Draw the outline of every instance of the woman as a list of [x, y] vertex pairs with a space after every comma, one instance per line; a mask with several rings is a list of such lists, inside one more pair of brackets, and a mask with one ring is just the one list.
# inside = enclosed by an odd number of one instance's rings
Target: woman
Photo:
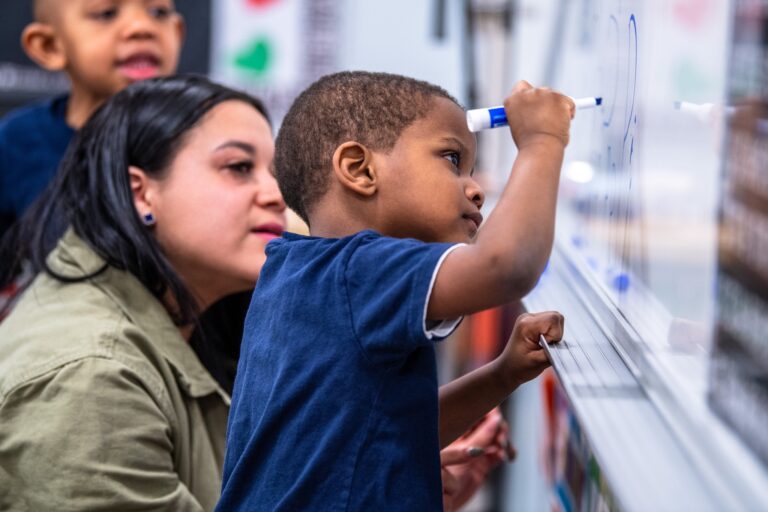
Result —
[[[138, 83], [117, 94], [91, 118], [68, 153], [34, 233], [30, 256], [33, 264], [44, 268], [0, 328], [0, 509], [63, 510], [103, 509], [212, 510], [218, 497], [229, 397], [205, 369], [187, 342], [199, 313], [224, 296], [251, 289], [264, 262], [264, 245], [283, 231], [285, 205], [269, 169], [273, 150], [271, 129], [260, 101], [194, 76]], [[45, 247], [53, 216], [65, 211], [70, 228], [47, 259]]]
[[[176, 77], [136, 83], [113, 97], [89, 120], [68, 152], [56, 181], [17, 232], [32, 240], [14, 248], [14, 258], [41, 272], [0, 327], [0, 510], [212, 510], [219, 496], [229, 395], [238, 347], [226, 341], [239, 340], [242, 307], [227, 307], [227, 299], [237, 304], [256, 281], [265, 258], [264, 245], [283, 231], [285, 206], [270, 169], [274, 146], [266, 114], [260, 101], [199, 77]], [[500, 417], [489, 416], [484, 425], [444, 451], [448, 492], [454, 507], [467, 499], [502, 457], [507, 429]], [[216, 322], [199, 322], [200, 315], [216, 313]], [[220, 321], [229, 312], [232, 322]]]

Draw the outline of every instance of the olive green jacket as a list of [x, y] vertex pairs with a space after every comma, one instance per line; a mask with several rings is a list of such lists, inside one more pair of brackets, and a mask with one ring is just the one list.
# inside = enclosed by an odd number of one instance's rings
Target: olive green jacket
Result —
[[[229, 398], [208, 373], [159, 302], [134, 276], [111, 267], [88, 282], [65, 284], [41, 273], [0, 328], [0, 510], [60, 511], [73, 510], [174, 510], [187, 511], [212, 510], [219, 496]], [[103, 267], [103, 260], [70, 230], [47, 260], [56, 271], [68, 275], [81, 275]]]

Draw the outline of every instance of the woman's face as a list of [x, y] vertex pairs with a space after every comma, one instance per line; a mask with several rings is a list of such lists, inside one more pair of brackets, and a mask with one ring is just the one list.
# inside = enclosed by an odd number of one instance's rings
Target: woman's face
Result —
[[199, 124], [185, 135], [182, 146], [171, 164], [167, 174], [160, 180], [148, 180], [146, 201], [156, 219], [155, 234], [166, 256], [202, 305], [206, 306], [228, 294], [253, 288], [266, 258], [264, 249], [268, 241], [280, 236], [285, 226], [285, 205], [271, 170], [274, 148], [270, 126], [264, 117], [252, 106], [244, 102], [233, 100], [218, 104], [204, 116]]

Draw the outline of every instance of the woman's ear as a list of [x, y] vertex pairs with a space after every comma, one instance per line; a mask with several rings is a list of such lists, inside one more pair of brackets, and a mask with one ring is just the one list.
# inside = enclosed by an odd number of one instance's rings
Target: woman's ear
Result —
[[143, 170], [134, 166], [129, 166], [128, 170], [131, 189], [135, 207], [137, 211], [142, 219], [147, 217], [147, 215], [157, 215], [153, 210], [154, 187], [152, 182]]
[[341, 185], [346, 189], [364, 197], [371, 197], [376, 193], [378, 185], [376, 170], [373, 165], [373, 153], [365, 146], [353, 140], [339, 145], [334, 153], [332, 161], [334, 174]]
[[47, 23], [33, 22], [26, 26], [22, 33], [21, 40], [21, 44], [27, 56], [40, 66], [49, 71], [63, 71], [67, 65], [67, 61], [66, 54], [64, 50], [53, 26]]

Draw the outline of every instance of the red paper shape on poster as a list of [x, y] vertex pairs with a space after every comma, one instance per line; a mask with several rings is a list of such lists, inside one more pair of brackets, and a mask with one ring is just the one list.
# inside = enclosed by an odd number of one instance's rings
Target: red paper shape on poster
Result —
[[674, 4], [673, 11], [676, 19], [687, 28], [693, 30], [699, 29], [711, 13], [713, 5], [712, 0], [682, 0]]
[[276, 3], [280, 0], [247, 0], [247, 4], [250, 6], [258, 8], [263, 8], [268, 7], [272, 4]]

